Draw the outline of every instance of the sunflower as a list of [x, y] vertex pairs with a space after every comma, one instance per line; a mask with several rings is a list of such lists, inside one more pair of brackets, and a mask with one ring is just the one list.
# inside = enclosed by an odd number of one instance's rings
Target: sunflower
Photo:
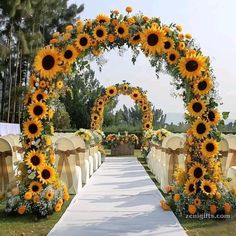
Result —
[[192, 195], [196, 193], [196, 186], [195, 182], [191, 180], [187, 180], [185, 184], [184, 191], [187, 195]]
[[160, 53], [163, 49], [164, 44], [165, 40], [165, 32], [159, 27], [150, 27], [152, 28], [145, 29], [141, 34], [141, 40], [142, 46], [146, 53], [151, 54], [156, 54]]
[[91, 120], [94, 122], [98, 122], [100, 119], [98, 114], [93, 113], [91, 116]]
[[192, 125], [193, 134], [195, 137], [200, 139], [206, 137], [208, 134], [211, 128], [210, 129], [210, 124], [206, 121], [201, 119], [197, 119]]
[[34, 119], [42, 119], [46, 117], [47, 113], [47, 108], [46, 104], [40, 101], [41, 102], [35, 102], [31, 103], [28, 107], [28, 111], [31, 118]]
[[173, 49], [172, 49], [168, 51], [167, 56], [167, 60], [168, 64], [172, 65], [177, 63], [180, 57], [179, 52]]
[[202, 202], [201, 203], [201, 199], [197, 197], [197, 198], [194, 199], [194, 205], [198, 207], [200, 207]]
[[75, 44], [75, 45], [79, 50], [83, 51], [89, 48], [90, 46], [90, 42], [91, 40], [89, 34], [83, 33], [81, 34], [79, 34], [76, 39]]
[[110, 23], [110, 19], [109, 16], [101, 14], [96, 17], [96, 21], [100, 24], [109, 24]]
[[174, 172], [174, 175], [173, 175], [177, 184], [183, 185], [186, 181], [186, 173], [183, 169], [179, 168]]
[[188, 204], [188, 210], [189, 214], [194, 215], [197, 211], [197, 209], [195, 205], [190, 204], [189, 206]]
[[212, 79], [207, 76], [204, 77], [196, 81], [194, 81], [193, 90], [194, 93], [200, 95], [204, 95], [208, 94], [211, 89], [212, 89], [213, 85]]
[[145, 100], [141, 98], [137, 100], [138, 104], [141, 106], [145, 103], [147, 103], [143, 101]]
[[59, 53], [57, 49], [53, 48], [45, 47], [47, 48], [40, 49], [37, 54], [34, 60], [34, 67], [36, 71], [40, 74], [40, 77], [51, 79], [56, 76], [57, 73], [61, 71], [61, 69], [59, 65], [58, 66], [59, 58]]
[[127, 92], [129, 88], [129, 84], [123, 84], [122, 87], [123, 92], [126, 93]]
[[175, 45], [174, 40], [170, 38], [166, 38], [166, 40], [164, 42], [163, 51], [166, 52], [171, 51], [169, 50], [174, 49]]
[[200, 116], [205, 113], [206, 109], [206, 105], [204, 101], [200, 99], [192, 99], [189, 104], [188, 103], [187, 109], [191, 116], [196, 117]]
[[138, 101], [136, 100], [140, 99], [141, 95], [139, 91], [136, 89], [134, 89], [131, 93], [130, 95], [133, 100]]
[[47, 191], [45, 195], [45, 198], [50, 201], [51, 200], [52, 200], [54, 196], [54, 192], [50, 191]]
[[46, 165], [44, 165], [44, 166], [38, 169], [38, 177], [41, 183], [46, 184], [52, 183], [54, 181], [55, 177], [55, 169], [53, 167]]
[[99, 113], [100, 114], [102, 114], [104, 110], [104, 107], [103, 106], [99, 106], [98, 105], [97, 110]]
[[221, 114], [217, 111], [219, 110], [214, 109], [212, 110], [210, 110], [207, 115], [208, 121], [211, 125], [217, 125], [219, 122], [221, 118], [220, 115]]
[[107, 38], [107, 32], [106, 27], [102, 25], [99, 25], [95, 27], [93, 31], [93, 35], [95, 39], [99, 42], [104, 42]]
[[204, 56], [198, 55], [194, 53], [190, 53], [192, 54], [189, 54], [185, 57], [181, 58], [181, 59], [178, 65], [181, 76], [185, 78], [190, 80], [197, 77], [201, 76], [206, 67], [206, 60]]
[[62, 54], [63, 56], [64, 63], [65, 62], [69, 64], [71, 64], [75, 62], [78, 56], [78, 52], [76, 48], [72, 45], [68, 45]]
[[215, 183], [211, 181], [207, 180], [203, 180], [201, 181], [201, 185], [200, 187], [203, 193], [208, 196], [210, 197], [214, 195], [215, 195], [215, 194], [217, 191], [217, 187]]
[[104, 106], [105, 102], [104, 100], [100, 98], [99, 100], [98, 98], [97, 105], [100, 106]]
[[145, 122], [143, 125], [143, 129], [146, 130], [153, 128], [152, 127], [152, 126], [151, 122]]
[[24, 199], [27, 200], [31, 200], [32, 198], [32, 192], [30, 191], [26, 192], [24, 195]]
[[47, 84], [45, 80], [40, 80], [39, 83], [39, 87], [42, 88], [46, 88], [47, 86]]
[[129, 39], [130, 44], [135, 45], [139, 44], [141, 42], [141, 38], [140, 33], [136, 33], [134, 36]]
[[63, 81], [60, 80], [56, 82], [56, 85], [57, 89], [62, 89], [62, 88], [64, 85]]
[[108, 41], [111, 43], [113, 43], [116, 39], [114, 35], [113, 34], [109, 34], [108, 37]]
[[122, 23], [118, 23], [115, 28], [117, 34], [120, 38], [124, 39], [128, 37], [129, 35], [129, 27], [127, 23], [125, 22], [120, 22]]
[[202, 164], [195, 162], [189, 170], [188, 174], [189, 174], [191, 180], [199, 180], [203, 178], [204, 178], [204, 177], [206, 174], [206, 168]]
[[113, 97], [117, 95], [117, 88], [115, 86], [111, 86], [107, 88], [106, 91], [106, 95], [111, 96], [109, 97]]
[[143, 112], [147, 111], [149, 107], [148, 106], [147, 104], [143, 104], [142, 107], [141, 107]]
[[32, 181], [29, 186], [29, 191], [34, 195], [40, 193], [43, 189], [42, 184], [40, 182], [36, 181]]
[[32, 95], [32, 99], [30, 100], [33, 100], [35, 102], [46, 101], [48, 99], [48, 95], [45, 93], [40, 89], [36, 90]]
[[215, 157], [218, 154], [219, 150], [219, 142], [215, 141], [217, 140], [211, 139], [208, 139], [204, 140], [204, 141], [201, 146], [201, 151], [203, 156], [207, 158]]
[[41, 122], [40, 120], [28, 119], [23, 123], [23, 132], [29, 139], [33, 139], [36, 138], [41, 135], [42, 130], [43, 132], [43, 127]]
[[42, 167], [45, 163], [46, 158], [45, 154], [41, 153], [43, 152], [33, 150], [27, 153], [25, 161], [27, 166], [34, 170], [36, 170], [38, 168]]

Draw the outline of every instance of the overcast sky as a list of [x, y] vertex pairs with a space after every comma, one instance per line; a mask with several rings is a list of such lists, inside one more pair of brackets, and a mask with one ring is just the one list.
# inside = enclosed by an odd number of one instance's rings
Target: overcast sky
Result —
[[[129, 5], [133, 7], [133, 15], [141, 11], [144, 15], [160, 17], [162, 22], [166, 24], [174, 23], [182, 25], [184, 33], [191, 33], [197, 44], [201, 46], [204, 55], [210, 56], [215, 75], [217, 79], [218, 89], [223, 102], [221, 107], [221, 111], [230, 111], [230, 118], [236, 119], [236, 45], [236, 32], [235, 28], [236, 16], [236, 0], [168, 0], [83, 0], [70, 0], [69, 3], [75, 3], [79, 5], [84, 3], [85, 9], [80, 15], [82, 19], [94, 19], [97, 15], [102, 13], [109, 15], [110, 11], [115, 9], [119, 9], [121, 13], [125, 13], [125, 7]], [[170, 84], [171, 78], [165, 75], [161, 75], [159, 80], [156, 79], [154, 70], [149, 64], [148, 59], [140, 55], [135, 66], [131, 61], [131, 55], [128, 50], [123, 57], [118, 56], [118, 51], [113, 51], [105, 54], [105, 56], [108, 61], [104, 66], [102, 72], [99, 72], [97, 67], [93, 64], [93, 68], [97, 71], [96, 76], [105, 87], [125, 80], [129, 82], [134, 86], [139, 86], [148, 91], [149, 100], [153, 103], [156, 108], [161, 108], [166, 113], [175, 112], [179, 113], [184, 111], [182, 100], [173, 98], [170, 94], [173, 88]], [[130, 99], [122, 97], [119, 106], [125, 103], [131, 105]]]

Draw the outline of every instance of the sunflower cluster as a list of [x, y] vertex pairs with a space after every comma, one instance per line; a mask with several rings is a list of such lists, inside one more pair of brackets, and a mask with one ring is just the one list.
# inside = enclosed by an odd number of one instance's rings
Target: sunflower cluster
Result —
[[[222, 176], [219, 155], [219, 147], [220, 135], [216, 128], [221, 118], [217, 109], [216, 94], [214, 87], [214, 78], [210, 64], [210, 59], [204, 56], [200, 48], [196, 46], [190, 34], [183, 34], [181, 26], [174, 24], [164, 25], [158, 17], [150, 18], [141, 14], [131, 16], [132, 7], [127, 7], [127, 15], [120, 14], [118, 10], [111, 11], [110, 16], [101, 14], [92, 20], [88, 19], [84, 21], [79, 20], [73, 25], [67, 25], [63, 33], [55, 32], [53, 35], [49, 45], [39, 50], [35, 56], [32, 73], [29, 83], [30, 87], [25, 99], [25, 110], [23, 126], [22, 141], [25, 148], [24, 162], [20, 167], [21, 171], [18, 177], [20, 183], [20, 201], [13, 201], [10, 197], [8, 204], [10, 211], [18, 211], [20, 215], [31, 211], [45, 201], [52, 198], [54, 211], [60, 210], [62, 201], [57, 199], [59, 194], [48, 193], [46, 198], [39, 195], [51, 186], [53, 190], [62, 189], [54, 168], [55, 159], [50, 137], [53, 133], [52, 119], [53, 111], [51, 104], [52, 99], [58, 98], [58, 91], [62, 89], [67, 76], [71, 71], [75, 62], [83, 63], [89, 58], [101, 57], [103, 53], [116, 47], [121, 48], [126, 44], [134, 53], [132, 59], [133, 63], [141, 50], [149, 58], [151, 65], [157, 73], [164, 68], [173, 78], [173, 82], [187, 109], [186, 120], [190, 127], [187, 131], [187, 139], [185, 147], [186, 155], [186, 163], [185, 178], [181, 178], [182, 181], [178, 183], [172, 192], [176, 194], [174, 204], [178, 209], [178, 214], [183, 214], [183, 211], [194, 213], [200, 211], [207, 212], [216, 212], [222, 209], [227, 213], [232, 203], [232, 195], [226, 188]], [[122, 85], [109, 87], [106, 91], [96, 102], [91, 114], [91, 129], [100, 129], [103, 121], [104, 106], [109, 99], [121, 93], [130, 95], [140, 106], [143, 111], [143, 130], [152, 129], [152, 117], [151, 106], [146, 97], [139, 89], [130, 87], [128, 83]], [[31, 187], [31, 182], [37, 183], [38, 188]], [[38, 189], [36, 195], [32, 189]], [[32, 200], [30, 195], [37, 196]], [[167, 209], [167, 204], [161, 204]], [[13, 206], [11, 202], [18, 202]], [[204, 201], [205, 205], [200, 204]]]
[[139, 106], [141, 109], [143, 113], [143, 130], [148, 130], [152, 128], [153, 115], [152, 114], [152, 104], [147, 100], [147, 96], [146, 95], [142, 90], [142, 89], [138, 87], [134, 87], [130, 86], [127, 82], [122, 84], [118, 84], [108, 87], [102, 95], [96, 100], [95, 104], [92, 109], [91, 114], [91, 129], [101, 129], [103, 121], [103, 116], [104, 108], [107, 103], [112, 98], [121, 94], [130, 96]]
[[126, 133], [125, 135], [115, 134], [111, 134], [107, 135], [106, 140], [105, 138], [106, 144], [110, 147], [116, 147], [116, 146], [124, 144], [135, 145], [139, 143], [139, 141], [138, 137], [134, 134], [128, 134]]

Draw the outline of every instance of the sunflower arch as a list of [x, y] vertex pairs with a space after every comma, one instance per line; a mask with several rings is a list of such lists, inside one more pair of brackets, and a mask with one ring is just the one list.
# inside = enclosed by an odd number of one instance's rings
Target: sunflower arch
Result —
[[91, 126], [90, 124], [91, 129], [102, 129], [104, 108], [107, 103], [111, 99], [121, 94], [130, 96], [139, 106], [141, 109], [143, 113], [142, 124], [143, 130], [153, 129], [152, 128], [153, 117], [152, 108], [152, 104], [147, 100], [147, 96], [146, 95], [142, 90], [141, 88], [137, 87], [133, 87], [128, 84], [130, 83], [124, 83], [122, 84], [118, 84], [111, 86], [106, 89], [105, 93], [100, 96], [96, 101], [92, 109], [91, 114]]
[[[157, 17], [150, 18], [141, 14], [131, 16], [132, 8], [126, 7], [127, 14], [123, 15], [116, 10], [111, 12], [110, 16], [99, 15], [93, 20], [77, 21], [75, 25], [68, 25], [63, 33], [54, 33], [49, 45], [39, 50], [36, 54], [32, 71], [30, 87], [26, 100], [23, 125], [22, 142], [25, 149], [24, 160], [19, 166], [18, 182], [20, 193], [16, 196], [9, 193], [7, 201], [7, 212], [31, 213], [42, 215], [47, 215], [54, 211], [59, 211], [64, 201], [68, 199], [66, 188], [61, 183], [55, 170], [55, 155], [50, 137], [53, 133], [52, 117], [53, 113], [53, 105], [52, 101], [67, 76], [71, 72], [71, 68], [75, 62], [80, 63], [88, 59], [87, 55], [97, 57], [106, 51], [126, 45], [134, 52], [132, 61], [134, 62], [139, 52], [143, 52], [157, 72], [164, 69], [167, 73], [173, 77], [173, 84], [183, 100], [186, 110], [186, 121], [189, 125], [186, 137], [185, 149], [186, 153], [186, 169], [177, 171], [173, 190], [168, 202], [173, 204], [173, 210], [182, 215], [192, 213], [212, 212], [223, 211], [225, 206], [235, 206], [235, 198], [227, 188], [226, 182], [222, 174], [219, 150], [220, 132], [216, 129], [220, 119], [220, 115], [217, 109], [216, 92], [214, 88], [214, 79], [209, 57], [204, 56], [200, 48], [194, 44], [190, 34], [183, 34], [181, 26], [174, 24], [166, 25]], [[196, 205], [196, 199], [202, 203]]]

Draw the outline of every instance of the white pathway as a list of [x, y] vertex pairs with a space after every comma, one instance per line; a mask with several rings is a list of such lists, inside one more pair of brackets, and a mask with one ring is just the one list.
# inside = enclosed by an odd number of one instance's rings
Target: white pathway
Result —
[[170, 211], [163, 211], [160, 206], [160, 202], [162, 196], [141, 165], [136, 158], [128, 157], [120, 157], [116, 158], [112, 157], [107, 159], [92, 177], [79, 194], [75, 196], [70, 205], [62, 217], [49, 234], [49, 236], [115, 236], [119, 235], [126, 236], [155, 236], [160, 235], [167, 236], [187, 236], [174, 214]]

